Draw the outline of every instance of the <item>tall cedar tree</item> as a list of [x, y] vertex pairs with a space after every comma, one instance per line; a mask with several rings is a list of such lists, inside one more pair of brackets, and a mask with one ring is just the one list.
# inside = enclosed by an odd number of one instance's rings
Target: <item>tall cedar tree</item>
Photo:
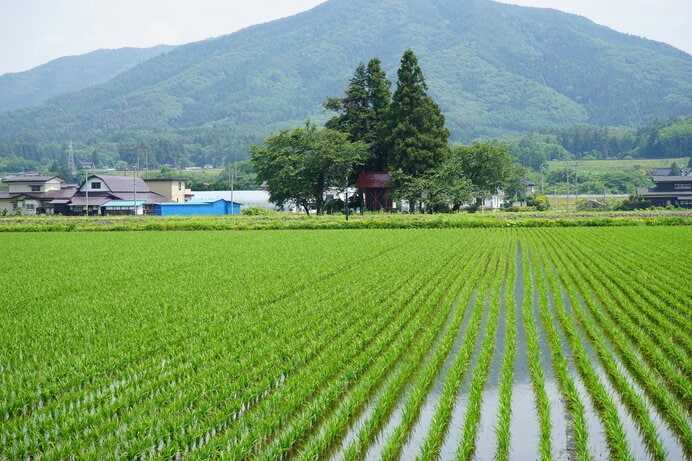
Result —
[[391, 83], [386, 77], [385, 73], [381, 68], [381, 62], [378, 58], [374, 58], [369, 61], [367, 67], [362, 63], [357, 67], [348, 87], [344, 98], [328, 98], [324, 105], [328, 109], [340, 114], [328, 121], [325, 126], [346, 133], [352, 142], [361, 141], [369, 146], [370, 157], [364, 167], [365, 171], [382, 171], [386, 168], [387, 160], [383, 146], [381, 124], [390, 103], [391, 95], [390, 89]]
[[427, 93], [427, 86], [416, 56], [408, 49], [403, 55], [398, 73], [397, 86], [383, 124], [385, 147], [390, 171], [397, 172], [400, 178], [410, 177], [414, 178], [439, 165], [447, 158], [450, 151], [448, 144], [450, 133], [445, 126], [445, 119], [438, 105]]

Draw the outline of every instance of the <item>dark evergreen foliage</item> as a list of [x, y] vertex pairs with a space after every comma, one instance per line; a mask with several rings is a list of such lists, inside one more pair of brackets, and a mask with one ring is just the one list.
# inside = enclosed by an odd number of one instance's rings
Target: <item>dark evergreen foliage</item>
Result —
[[405, 175], [416, 177], [437, 166], [443, 162], [449, 152], [448, 143], [450, 132], [445, 126], [445, 119], [438, 105], [428, 94], [424, 76], [413, 51], [407, 49], [401, 60], [401, 65], [397, 73], [398, 77], [397, 85], [383, 122], [384, 144], [388, 160], [388, 170], [398, 171]]

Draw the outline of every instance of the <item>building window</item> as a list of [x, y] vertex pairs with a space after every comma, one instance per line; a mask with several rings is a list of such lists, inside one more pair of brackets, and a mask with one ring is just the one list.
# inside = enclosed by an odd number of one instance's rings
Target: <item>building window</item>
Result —
[[35, 209], [35, 205], [33, 204], [25, 204], [24, 206], [26, 210], [33, 210]]
[[98, 182], [96, 181], [91, 183], [91, 189], [101, 189], [101, 182]]
[[31, 185], [30, 188], [31, 188], [31, 192], [40, 192], [41, 190], [41, 186], [39, 185]]
[[688, 190], [692, 189], [692, 183], [676, 183], [674, 187], [675, 187], [676, 190]]
[[182, 190], [182, 182], [178, 182], [178, 189], [179, 191]]

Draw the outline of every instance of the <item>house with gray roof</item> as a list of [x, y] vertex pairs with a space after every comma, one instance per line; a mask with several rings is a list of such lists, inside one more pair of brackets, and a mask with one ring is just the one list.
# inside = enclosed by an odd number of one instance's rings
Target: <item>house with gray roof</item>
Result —
[[0, 191], [0, 214], [14, 214], [18, 210], [25, 215], [48, 214], [54, 214], [54, 201], [67, 201], [76, 192], [73, 186], [66, 184], [64, 180], [57, 176], [48, 176], [31, 173], [3, 177], [2, 182], [8, 185], [8, 191]]
[[153, 204], [169, 202], [169, 198], [163, 195], [152, 191], [144, 180], [137, 176], [119, 176], [96, 174], [92, 174], [82, 183], [66, 205], [69, 214], [79, 214], [98, 215], [102, 214], [119, 215], [132, 215], [153, 214]]
[[692, 208], [692, 174], [686, 171], [682, 170], [679, 175], [659, 175], [655, 173], [661, 173], [661, 169], [655, 170], [651, 178], [655, 184], [655, 188], [637, 188], [637, 195], [647, 200], [655, 207], [660, 207], [673, 206], [683, 208]]

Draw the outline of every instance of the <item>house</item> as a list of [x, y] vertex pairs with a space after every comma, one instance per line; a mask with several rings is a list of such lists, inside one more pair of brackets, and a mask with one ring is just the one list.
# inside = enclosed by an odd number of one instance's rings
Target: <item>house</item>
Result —
[[152, 191], [143, 179], [136, 176], [116, 176], [92, 174], [79, 187], [66, 206], [70, 214], [86, 214], [90, 215], [113, 214], [153, 214], [153, 204], [161, 203], [170, 201], [167, 197]]
[[145, 183], [149, 186], [150, 190], [166, 197], [172, 202], [181, 203], [192, 199], [192, 194], [191, 190], [187, 188], [185, 183], [186, 179], [182, 178], [174, 178], [172, 179], [144, 179]]
[[394, 205], [388, 192], [395, 187], [391, 183], [392, 178], [387, 172], [361, 172], [358, 177], [356, 183], [356, 187], [361, 190], [364, 195], [364, 209], [370, 211], [388, 211], [393, 209]]
[[650, 179], [655, 183], [655, 188], [637, 188], [637, 195], [649, 201], [652, 206], [657, 207], [673, 206], [683, 208], [692, 208], [692, 175], [685, 171], [681, 171], [680, 175], [658, 175], [657, 173], [663, 172], [659, 169], [654, 171]]
[[218, 199], [214, 200], [208, 200], [180, 202], [158, 203], [153, 205], [153, 214], [160, 216], [183, 216], [206, 215], [227, 215], [231, 214], [236, 215], [240, 214], [241, 208], [241, 204], [236, 202], [231, 202], [224, 199]]
[[57, 176], [48, 176], [31, 173], [33, 174], [10, 175], [1, 180], [8, 185], [8, 191], [0, 191], [0, 213], [14, 214], [19, 208], [23, 214], [31, 215], [40, 214], [55, 214], [54, 202], [67, 200], [75, 191], [74, 186], [65, 184], [65, 181]]

